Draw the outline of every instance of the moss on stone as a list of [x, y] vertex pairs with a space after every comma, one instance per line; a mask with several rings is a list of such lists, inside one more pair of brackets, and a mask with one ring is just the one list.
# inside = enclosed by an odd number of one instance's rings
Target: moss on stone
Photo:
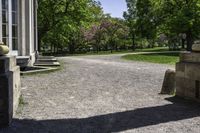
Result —
[[0, 55], [4, 55], [9, 53], [9, 49], [8, 46], [4, 45], [1, 43], [0, 44]]

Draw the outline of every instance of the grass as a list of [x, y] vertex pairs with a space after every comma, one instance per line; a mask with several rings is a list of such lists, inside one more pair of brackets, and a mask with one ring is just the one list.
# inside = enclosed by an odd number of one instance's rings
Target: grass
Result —
[[19, 103], [18, 108], [16, 113], [19, 114], [21, 114], [24, 106], [28, 104], [27, 101], [26, 103], [22, 95], [20, 95], [19, 99]]
[[138, 54], [126, 55], [122, 57], [124, 59], [136, 61], [149, 62], [153, 63], [166, 64], [174, 65], [177, 61], [178, 63], [179, 57], [179, 53], [156, 53], [152, 54]]
[[118, 51], [113, 50], [112, 54], [111, 51], [99, 51], [98, 53], [96, 52], [92, 52], [94, 51], [85, 53], [77, 54], [66, 54], [56, 55], [59, 56], [78, 56], [93, 55], [103, 55], [118, 54], [124, 54], [128, 53], [143, 52], [158, 52], [169, 51], [169, 48], [167, 47], [157, 47], [153, 48], [149, 48], [141, 49], [137, 49], [134, 51], [130, 50], [126, 50]]
[[168, 51], [169, 50], [168, 47], [154, 47], [156, 48], [152, 48], [138, 49], [134, 50], [136, 51], [129, 50], [117, 51], [113, 51], [112, 53], [109, 51], [101, 51], [97, 53], [91, 52], [90, 52], [83, 54], [74, 54], [77, 55], [105, 55], [109, 54], [107, 55], [112, 54], [123, 54], [128, 53], [143, 52], [157, 52]]
[[128, 50], [126, 51], [113, 51], [111, 54], [111, 51], [99, 51], [98, 53], [96, 52], [90, 52], [78, 54], [66, 54], [60, 56], [81, 56], [94, 55], [104, 55], [117, 54], [129, 53], [133, 53], [133, 51]]
[[169, 48], [167, 47], [153, 47], [155, 48], [150, 48], [140, 49], [136, 49], [135, 53], [136, 52], [164, 52], [169, 51]]
[[27, 104], [24, 100], [22, 95], [20, 95], [19, 100], [19, 106], [25, 106], [23, 105]]

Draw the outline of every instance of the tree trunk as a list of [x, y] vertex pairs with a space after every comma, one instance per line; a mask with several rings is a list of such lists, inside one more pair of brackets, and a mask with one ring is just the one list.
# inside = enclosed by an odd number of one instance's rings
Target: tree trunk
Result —
[[70, 54], [74, 54], [74, 44], [72, 42], [69, 46], [69, 52]]
[[136, 35], [132, 34], [132, 51], [135, 51], [135, 36]]
[[51, 49], [50, 47], [51, 51], [51, 55], [53, 52], [53, 44], [51, 42]]
[[56, 51], [58, 54], [58, 45], [56, 45]]
[[187, 47], [187, 51], [192, 51], [192, 47], [193, 43], [192, 33], [191, 30], [187, 30], [189, 31], [186, 33]]
[[75, 50], [75, 43], [73, 38], [70, 39], [69, 48], [69, 52], [70, 54], [74, 54]]
[[41, 42], [42, 41], [38, 40], [38, 51], [41, 52]]
[[41, 52], [41, 43], [42, 39], [41, 36], [38, 36], [38, 51]]
[[53, 52], [55, 56], [56, 51], [56, 47], [55, 42], [53, 46], [54, 46], [54, 52]]
[[182, 49], [185, 49], [185, 39], [182, 39], [181, 41], [182, 45], [181, 43], [182, 46]]

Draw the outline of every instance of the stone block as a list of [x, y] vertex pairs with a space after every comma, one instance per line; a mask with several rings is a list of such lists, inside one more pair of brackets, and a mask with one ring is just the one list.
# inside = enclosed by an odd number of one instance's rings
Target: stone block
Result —
[[200, 63], [200, 53], [194, 52], [182, 52], [180, 55], [180, 62], [189, 62]]
[[0, 56], [0, 74], [5, 73], [10, 70], [12, 69], [12, 67], [16, 66], [16, 57], [12, 56]]
[[12, 115], [10, 115], [10, 113], [12, 109], [12, 98], [11, 101], [9, 97], [13, 97], [12, 96], [11, 92], [12, 93], [11, 91], [13, 91], [9, 89], [11, 89], [11, 85], [9, 83], [9, 79], [7, 74], [2, 74], [4, 75], [0, 75], [0, 101], [3, 103], [1, 107], [0, 105], [0, 127], [9, 125], [10, 124], [12, 119]]
[[18, 106], [19, 99], [21, 86], [20, 79], [20, 70], [18, 66], [16, 66], [16, 61], [15, 57], [2, 56], [1, 58], [0, 56], [0, 63], [4, 63], [0, 65], [0, 87], [0, 127], [8, 126], [11, 123], [13, 115], [16, 111]]
[[176, 77], [176, 95], [181, 97], [185, 97], [185, 84], [184, 86], [185, 78], [183, 77]]
[[13, 113], [15, 114], [17, 110], [19, 102], [19, 98], [21, 94], [21, 89], [20, 74], [20, 68], [19, 66], [15, 66], [15, 68], [14, 66], [10, 74], [13, 78], [12, 82], [13, 80]]
[[195, 99], [195, 80], [193, 80], [189, 78], [187, 79], [185, 79], [184, 84], [185, 92], [185, 96], [186, 96], [191, 99]]
[[199, 80], [200, 82], [200, 64], [196, 63], [185, 63], [186, 67], [185, 68], [185, 78], [191, 79], [194, 80]]
[[200, 102], [200, 53], [198, 52], [184, 52], [180, 54], [180, 62], [176, 64], [176, 95], [182, 97], [187, 98], [185, 99], [190, 99], [195, 100]]
[[185, 63], [178, 62], [180, 63], [176, 63], [176, 77], [184, 77], [185, 75]]
[[168, 69], [165, 74], [164, 80], [161, 92], [161, 94], [174, 94], [175, 90], [175, 71], [173, 70]]
[[200, 52], [200, 42], [199, 41], [197, 42], [194, 44], [193, 43], [192, 50], [192, 51], [199, 52]]

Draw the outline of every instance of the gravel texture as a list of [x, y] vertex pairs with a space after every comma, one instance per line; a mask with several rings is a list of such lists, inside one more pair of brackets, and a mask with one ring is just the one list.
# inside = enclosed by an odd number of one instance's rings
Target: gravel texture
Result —
[[2, 133], [110, 133], [114, 132], [129, 133], [200, 133], [200, 108], [199, 104], [190, 102], [175, 98], [171, 96], [157, 94], [160, 92], [165, 72], [168, 68], [173, 69], [175, 66], [164, 65], [149, 63], [127, 61], [120, 59], [120, 55], [110, 55], [108, 56], [89, 56], [67, 57], [58, 58], [63, 62], [63, 69], [53, 73], [22, 77], [22, 82], [23, 88], [22, 92], [25, 103], [20, 113], [16, 115], [11, 127], [0, 131]]

